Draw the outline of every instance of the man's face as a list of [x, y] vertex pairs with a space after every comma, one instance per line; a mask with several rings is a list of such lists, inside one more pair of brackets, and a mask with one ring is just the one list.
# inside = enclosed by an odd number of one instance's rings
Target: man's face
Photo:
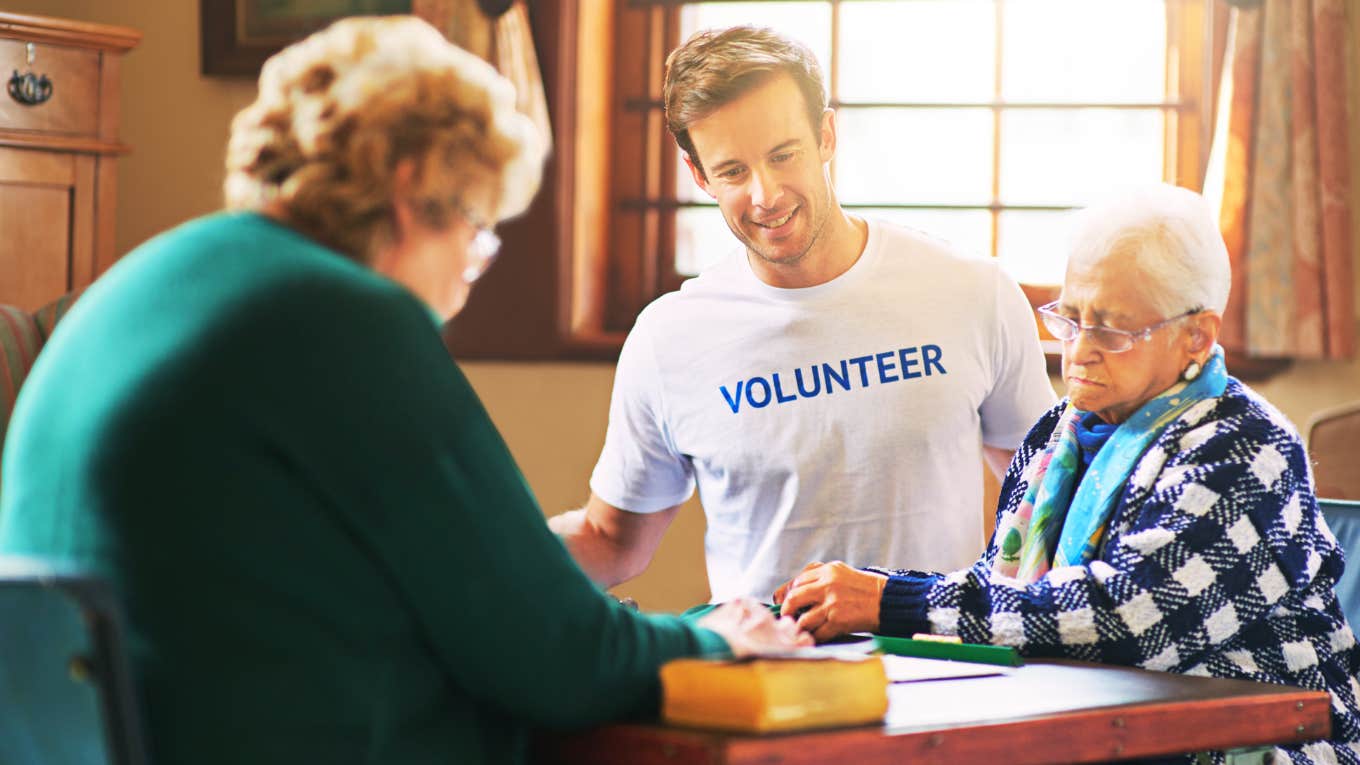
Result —
[[810, 125], [804, 99], [795, 81], [787, 75], [779, 75], [689, 126], [689, 133], [707, 178], [690, 162], [695, 181], [717, 202], [728, 226], [754, 257], [774, 266], [796, 266], [817, 243], [834, 204], [826, 163], [834, 156], [835, 128], [833, 112], [825, 112], [818, 132]]

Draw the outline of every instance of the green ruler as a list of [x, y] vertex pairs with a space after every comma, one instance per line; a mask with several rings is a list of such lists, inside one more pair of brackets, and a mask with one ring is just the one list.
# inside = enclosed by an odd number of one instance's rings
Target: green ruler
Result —
[[873, 639], [877, 648], [885, 653], [904, 656], [962, 661], [1015, 667], [1023, 665], [1023, 659], [1013, 647], [963, 643], [944, 642], [887, 637], [874, 635]]

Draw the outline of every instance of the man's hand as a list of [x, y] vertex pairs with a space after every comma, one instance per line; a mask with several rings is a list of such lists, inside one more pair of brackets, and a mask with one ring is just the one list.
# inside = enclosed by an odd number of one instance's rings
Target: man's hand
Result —
[[768, 608], [749, 598], [743, 598], [725, 603], [697, 621], [697, 625], [714, 631], [725, 639], [734, 657], [739, 658], [762, 652], [777, 652], [793, 648], [811, 646], [813, 642], [812, 636], [799, 629], [794, 619], [785, 617], [775, 618]]
[[838, 561], [827, 564], [811, 563], [794, 578], [777, 589], [774, 595], [775, 602], [780, 603], [782, 615], [797, 616], [799, 627], [811, 633], [820, 642], [851, 632], [872, 631], [878, 629], [880, 604], [887, 577], [879, 574], [863, 571]]

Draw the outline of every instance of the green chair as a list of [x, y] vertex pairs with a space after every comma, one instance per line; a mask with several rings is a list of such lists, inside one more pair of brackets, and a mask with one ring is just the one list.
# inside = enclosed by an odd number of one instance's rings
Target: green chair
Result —
[[1318, 498], [1318, 505], [1329, 527], [1346, 553], [1346, 567], [1341, 580], [1336, 583], [1337, 596], [1344, 614], [1353, 629], [1360, 629], [1360, 501]]
[[32, 560], [0, 556], [0, 763], [7, 765], [145, 765], [147, 760], [136, 699], [123, 647], [114, 600], [102, 582], [89, 577], [63, 573]]

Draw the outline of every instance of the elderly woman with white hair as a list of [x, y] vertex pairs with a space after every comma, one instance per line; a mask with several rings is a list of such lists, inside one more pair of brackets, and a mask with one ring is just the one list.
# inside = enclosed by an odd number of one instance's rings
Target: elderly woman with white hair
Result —
[[659, 665], [673, 657], [795, 646], [811, 640], [752, 604], [735, 604], [698, 623], [632, 612], [596, 589], [557, 541], [495, 428], [441, 342], [438, 323], [457, 313], [496, 250], [492, 225], [525, 209], [537, 187], [546, 146], [514, 105], [509, 82], [419, 20], [407, 18], [345, 20], [280, 53], [264, 66], [257, 99], [233, 123], [227, 161], [227, 211], [187, 223], [139, 247], [92, 286], [58, 327], [24, 386], [6, 443], [0, 523], [0, 553], [34, 557], [106, 576], [126, 608], [130, 652], [155, 762], [206, 764], [523, 762], [529, 728], [591, 725], [657, 706]]
[[1039, 309], [1046, 327], [1062, 342], [1067, 398], [1041, 418], [1015, 456], [1002, 485], [995, 534], [981, 559], [969, 569], [948, 573], [853, 568], [843, 563], [811, 564], [778, 591], [774, 598], [820, 640], [856, 630], [903, 636], [921, 632], [961, 636], [965, 641], [1015, 646], [1029, 656], [1064, 657], [1190, 674], [1251, 679], [1329, 691], [1333, 699], [1332, 739], [1284, 749], [1294, 761], [1358, 762], [1360, 652], [1333, 590], [1343, 568], [1343, 555], [1317, 509], [1305, 451], [1296, 430], [1275, 408], [1226, 372], [1218, 334], [1230, 286], [1229, 259], [1208, 203], [1194, 192], [1160, 185], [1079, 213], [1060, 298]]

